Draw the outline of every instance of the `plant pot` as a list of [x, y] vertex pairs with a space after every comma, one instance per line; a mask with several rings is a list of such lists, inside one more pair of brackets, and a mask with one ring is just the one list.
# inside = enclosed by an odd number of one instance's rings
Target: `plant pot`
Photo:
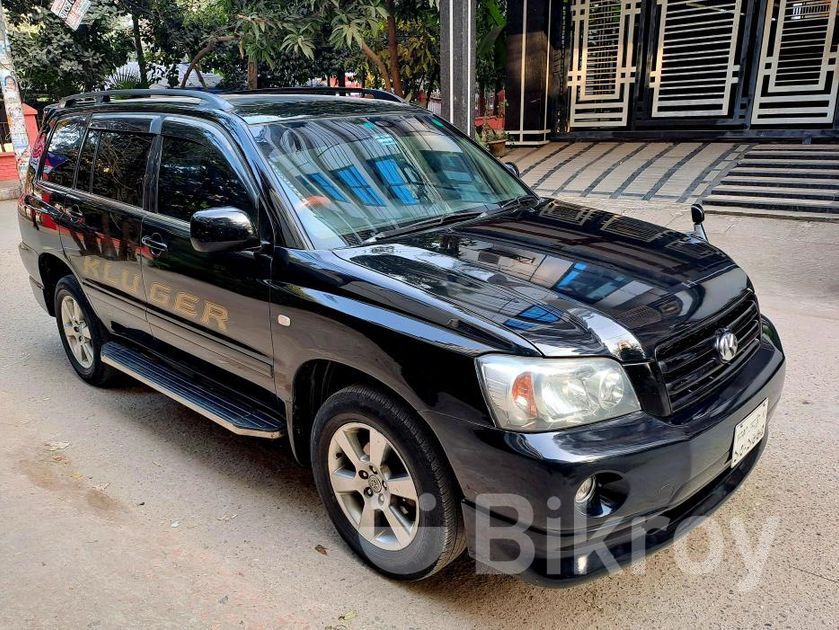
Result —
[[487, 142], [487, 145], [492, 155], [499, 158], [505, 156], [507, 153], [507, 149], [506, 145], [507, 141], [505, 139], [496, 140]]

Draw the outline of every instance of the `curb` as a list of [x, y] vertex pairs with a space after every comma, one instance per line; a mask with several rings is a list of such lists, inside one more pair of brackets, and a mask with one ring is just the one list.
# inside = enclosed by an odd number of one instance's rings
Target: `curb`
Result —
[[0, 185], [0, 200], [8, 200], [17, 199], [21, 192], [20, 184], [16, 182], [2, 182]]

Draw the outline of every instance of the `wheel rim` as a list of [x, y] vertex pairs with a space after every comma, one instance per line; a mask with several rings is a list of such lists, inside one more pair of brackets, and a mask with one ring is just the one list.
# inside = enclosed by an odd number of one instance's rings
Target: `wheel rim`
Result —
[[94, 354], [90, 330], [89, 326], [85, 319], [83, 311], [77, 301], [71, 296], [67, 295], [63, 297], [60, 308], [63, 331], [71, 352], [76, 361], [85, 369], [90, 368], [94, 362]]
[[415, 483], [399, 452], [383, 434], [369, 425], [359, 422], [351, 422], [340, 427], [332, 436], [329, 447], [329, 474], [332, 490], [345, 515], [361, 536], [374, 545], [385, 550], [398, 551], [408, 546], [416, 536], [419, 518], [418, 497]]

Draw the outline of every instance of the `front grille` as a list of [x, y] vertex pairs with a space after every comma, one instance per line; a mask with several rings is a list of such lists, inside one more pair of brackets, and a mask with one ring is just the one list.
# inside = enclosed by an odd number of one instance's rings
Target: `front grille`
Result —
[[[682, 336], [665, 342], [656, 348], [655, 356], [670, 403], [671, 413], [676, 411], [712, 392], [735, 373], [759, 346], [761, 327], [757, 302], [752, 294], [748, 294], [736, 304]], [[736, 335], [738, 342], [738, 350], [734, 359], [728, 363], [722, 362], [716, 349], [716, 340], [720, 330], [728, 329]]]

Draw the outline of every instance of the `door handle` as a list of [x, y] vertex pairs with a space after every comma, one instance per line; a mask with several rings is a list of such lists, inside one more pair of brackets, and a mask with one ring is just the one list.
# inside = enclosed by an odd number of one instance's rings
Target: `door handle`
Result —
[[141, 237], [141, 243], [149, 248], [152, 253], [158, 255], [168, 250], [168, 245], [163, 240], [160, 234], [154, 232], [154, 234]]
[[84, 217], [83, 213], [77, 205], [72, 205], [65, 208], [66, 213], [72, 218], [78, 220], [82, 219]]

